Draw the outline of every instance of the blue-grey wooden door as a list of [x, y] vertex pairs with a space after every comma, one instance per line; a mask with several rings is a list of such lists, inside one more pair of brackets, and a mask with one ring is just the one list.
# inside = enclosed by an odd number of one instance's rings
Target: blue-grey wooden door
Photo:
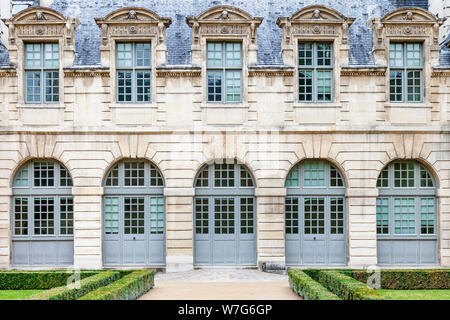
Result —
[[346, 265], [345, 220], [344, 197], [336, 196], [292, 196], [285, 199], [286, 226], [286, 265]]
[[197, 265], [256, 265], [256, 244], [255, 221], [255, 197], [209, 196], [211, 197], [196, 197], [194, 202], [194, 250], [195, 254], [194, 263]]
[[156, 266], [165, 264], [165, 222], [164, 197], [158, 196], [126, 195], [128, 196], [108, 196], [104, 198], [104, 213], [103, 260], [105, 266]]

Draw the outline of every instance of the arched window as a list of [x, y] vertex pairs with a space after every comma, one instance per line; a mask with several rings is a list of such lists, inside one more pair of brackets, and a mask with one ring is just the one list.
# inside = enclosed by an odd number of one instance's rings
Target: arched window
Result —
[[378, 245], [378, 263], [387, 265], [408, 264], [414, 265], [419, 264], [437, 264], [437, 241], [436, 196], [435, 182], [429, 170], [419, 163], [414, 161], [396, 161], [386, 167], [380, 174], [377, 183], [379, 194], [376, 205]]
[[286, 180], [287, 196], [285, 200], [286, 265], [346, 265], [346, 253], [345, 236], [346, 232], [345, 213], [345, 185], [341, 174], [337, 168], [327, 161], [319, 160], [306, 160], [295, 166], [288, 175]]
[[256, 200], [254, 196], [255, 183], [251, 174], [245, 166], [237, 163], [218, 163], [204, 166], [200, 171], [195, 181], [194, 218], [194, 264], [199, 265], [256, 265], [256, 229], [255, 214]]
[[103, 254], [104, 265], [111, 266], [121, 266], [125, 265], [136, 266], [143, 265], [148, 266], [165, 265], [165, 205], [163, 193], [164, 183], [161, 173], [153, 164], [142, 160], [124, 160], [115, 165], [109, 170], [104, 183], [103, 224], [104, 239]]
[[12, 263], [16, 266], [64, 266], [73, 264], [73, 212], [72, 179], [66, 168], [57, 162], [50, 160], [45, 159], [29, 161], [18, 170], [13, 183], [13, 199], [12, 204], [13, 210], [12, 224], [13, 256]]

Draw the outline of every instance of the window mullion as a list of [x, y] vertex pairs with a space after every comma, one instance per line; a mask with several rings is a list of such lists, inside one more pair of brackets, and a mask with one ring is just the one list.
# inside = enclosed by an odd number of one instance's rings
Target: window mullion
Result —
[[227, 87], [226, 80], [226, 42], [222, 42], [222, 84], [222, 103], [226, 103], [227, 102], [226, 97], [226, 85]]

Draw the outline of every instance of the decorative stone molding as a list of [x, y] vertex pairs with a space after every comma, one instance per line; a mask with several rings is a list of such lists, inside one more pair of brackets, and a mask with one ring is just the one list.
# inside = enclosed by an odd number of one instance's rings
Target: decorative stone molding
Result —
[[348, 41], [348, 29], [355, 19], [346, 17], [335, 10], [323, 6], [313, 5], [304, 8], [296, 12], [290, 17], [281, 17], [277, 19], [277, 24], [282, 30], [282, 52], [283, 60], [286, 65], [296, 65], [297, 47], [298, 41], [306, 40], [313, 41], [317, 40], [330, 41], [334, 43], [336, 53], [340, 54], [335, 56], [335, 60], [342, 64], [348, 64], [348, 52], [349, 48]]
[[443, 77], [450, 77], [450, 68], [448, 69], [433, 69], [432, 72], [431, 76], [432, 78]]
[[105, 69], [79, 69], [72, 68], [68, 69], [64, 69], [64, 73], [65, 77], [77, 78], [78, 77], [110, 77], [110, 71]]
[[186, 22], [192, 29], [192, 64], [202, 65], [203, 59], [203, 51], [206, 47], [206, 40], [234, 39], [243, 41], [244, 64], [246, 59], [248, 64], [257, 64], [257, 29], [263, 20], [263, 18], [255, 17], [240, 9], [229, 6], [217, 6], [207, 10], [196, 17], [187, 17]]
[[68, 66], [73, 64], [75, 53], [74, 38], [75, 40], [75, 30], [79, 24], [78, 19], [72, 18], [68, 18], [53, 9], [41, 7], [31, 7], [18, 13], [8, 20], [3, 20], [9, 29], [9, 52], [11, 65], [21, 68], [23, 53], [23, 43], [29, 41], [56, 41], [60, 43], [62, 66]]
[[17, 76], [17, 72], [16, 69], [0, 69], [0, 78], [7, 77], [15, 77]]
[[201, 70], [191, 70], [177, 69], [173, 69], [171, 70], [157, 70], [157, 77], [168, 78], [178, 78], [182, 77], [185, 78], [189, 78], [200, 77], [201, 75]]
[[386, 68], [384, 67], [370, 68], [363, 68], [365, 67], [359, 68], [349, 68], [343, 67], [342, 66], [340, 75], [343, 76], [349, 76], [351, 77], [356, 76], [354, 77], [361, 76], [381, 76], [379, 77], [385, 76], [386, 72]]
[[171, 25], [171, 19], [162, 17], [151, 11], [143, 8], [133, 7], [126, 7], [114, 11], [103, 18], [96, 18], [95, 20], [101, 31], [101, 44], [100, 48], [102, 65], [107, 66], [113, 66], [115, 54], [115, 41], [151, 41], [154, 60], [156, 63], [155, 65], [165, 64], [167, 59], [166, 34], [166, 29]]
[[439, 65], [439, 53], [440, 49], [439, 42], [439, 27], [443, 24], [444, 20], [436, 17], [435, 15], [423, 9], [414, 7], [406, 7], [391, 11], [382, 18], [373, 18], [369, 20], [368, 25], [373, 29], [373, 50], [375, 59], [377, 65], [388, 65], [389, 55], [389, 43], [392, 41], [416, 41], [424, 43], [423, 48], [426, 65]]
[[248, 75], [250, 77], [292, 77], [295, 71], [291, 70], [273, 70], [269, 69], [263, 70], [260, 69], [256, 70], [251, 70], [250, 68]]

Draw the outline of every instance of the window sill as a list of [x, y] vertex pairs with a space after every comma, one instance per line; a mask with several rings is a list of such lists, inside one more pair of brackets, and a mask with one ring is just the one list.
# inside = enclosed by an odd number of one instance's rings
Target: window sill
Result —
[[310, 102], [303, 102], [301, 103], [297, 102], [292, 106], [295, 108], [309, 108], [313, 107], [318, 108], [341, 108], [343, 104], [339, 103], [328, 103]]
[[155, 102], [143, 103], [119, 103], [115, 102], [110, 105], [110, 108], [131, 108], [140, 109], [157, 108], [157, 106]]
[[242, 102], [238, 103], [203, 103], [202, 108], [221, 109], [227, 108], [230, 109], [240, 109], [247, 108], [250, 106], [246, 103]]
[[65, 104], [59, 104], [61, 103], [55, 104], [46, 104], [44, 103], [40, 104], [34, 104], [28, 103], [22, 104], [24, 103], [16, 105], [18, 109], [22, 108], [41, 109], [65, 109]]
[[411, 103], [397, 102], [399, 103], [394, 102], [390, 102], [385, 104], [385, 108], [432, 108], [432, 105], [424, 102], [415, 103]]

